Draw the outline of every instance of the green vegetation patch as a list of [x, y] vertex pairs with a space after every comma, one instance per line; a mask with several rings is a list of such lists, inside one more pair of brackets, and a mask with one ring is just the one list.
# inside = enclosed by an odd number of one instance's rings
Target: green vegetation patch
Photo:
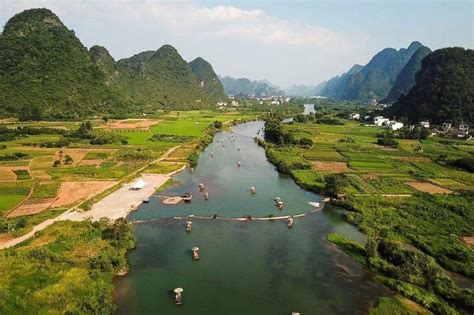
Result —
[[27, 170], [13, 170], [13, 171], [16, 175], [17, 176], [17, 180], [28, 180], [32, 178]]
[[376, 302], [375, 306], [369, 311], [369, 315], [428, 315], [432, 314], [431, 312], [417, 304], [409, 300], [402, 298], [397, 297], [393, 298], [387, 297], [379, 297]]
[[0, 185], [0, 215], [3, 215], [5, 211], [10, 210], [22, 201], [29, 193], [32, 186], [32, 181], [24, 181], [22, 182], [5, 182]]
[[13, 248], [0, 251], [0, 272], [2, 276], [2, 284], [0, 288], [0, 297], [15, 296], [14, 299], [4, 298], [0, 299], [0, 314], [31, 314], [62, 313], [79, 314], [83, 313], [94, 314], [104, 314], [113, 313], [115, 309], [112, 298], [113, 288], [112, 279], [116, 273], [127, 268], [125, 256], [126, 251], [134, 246], [134, 242], [130, 226], [123, 220], [119, 220], [112, 223], [104, 220], [97, 222], [58, 222], [37, 234], [32, 238]]

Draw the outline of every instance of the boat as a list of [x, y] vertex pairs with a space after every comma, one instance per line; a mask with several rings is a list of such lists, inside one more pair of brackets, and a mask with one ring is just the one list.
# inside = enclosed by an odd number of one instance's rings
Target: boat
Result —
[[308, 202], [309, 205], [310, 203], [310, 205], [315, 207], [318, 208], [322, 205], [318, 202]]
[[199, 252], [199, 248], [197, 247], [193, 247], [192, 252], [193, 250], [193, 260], [198, 260], [200, 259]]
[[290, 228], [293, 226], [294, 220], [294, 219], [290, 217], [289, 219], [288, 217], [287, 227]]
[[182, 200], [186, 202], [190, 202], [192, 199], [192, 194], [190, 192], [186, 192], [185, 194], [181, 196]]
[[238, 168], [239, 167], [241, 166], [241, 162], [239, 160], [237, 163]]
[[283, 206], [283, 202], [280, 197], [277, 197], [273, 200], [275, 200], [276, 206], [280, 208], [280, 210]]
[[252, 186], [250, 190], [252, 194], [256, 194], [256, 187], [254, 186]]
[[175, 289], [174, 290], [175, 295], [174, 300], [176, 305], [182, 305], [183, 301], [182, 300], [182, 292], [185, 291], [181, 288], [177, 288]]
[[191, 232], [192, 230], [192, 223], [191, 221], [187, 221], [186, 224], [186, 232]]
[[203, 183], [199, 183], [198, 188], [199, 186], [200, 191], [203, 191], [204, 187], [204, 184]]
[[148, 203], [151, 201], [149, 200], [151, 199], [147, 198], [143, 200], [143, 203]]
[[208, 200], [209, 198], [209, 193], [207, 192], [205, 192], [204, 197], [205, 200]]

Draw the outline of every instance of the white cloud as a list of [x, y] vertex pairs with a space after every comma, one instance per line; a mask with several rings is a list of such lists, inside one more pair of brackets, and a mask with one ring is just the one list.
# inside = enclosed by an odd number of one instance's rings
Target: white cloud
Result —
[[44, 0], [21, 1], [2, 0], [2, 7], [13, 14], [25, 8], [38, 7], [47, 7], [52, 9], [58, 14], [81, 14], [85, 16], [123, 21], [131, 20], [152, 23], [157, 27], [164, 27], [170, 32], [191, 35], [201, 39], [219, 39], [250, 40], [269, 45], [288, 46], [310, 46], [331, 51], [339, 51], [348, 49], [353, 46], [349, 41], [330, 29], [279, 18], [272, 16], [261, 10], [245, 10], [235, 7], [222, 5], [210, 7], [189, 3], [151, 2], [135, 2], [105, 1], [85, 2], [77, 0], [66, 1]]
[[[299, 82], [317, 82], [350, 67], [352, 60], [357, 59], [357, 49], [364, 42], [315, 24], [308, 24], [287, 18], [276, 17], [263, 10], [246, 10], [233, 6], [222, 5], [214, 6], [186, 2], [136, 1], [129, 2], [105, 0], [0, 0], [0, 23], [5, 23], [9, 18], [25, 9], [43, 7], [49, 8], [58, 15], [67, 27], [75, 30], [76, 34], [87, 47], [97, 44], [104, 45], [116, 59], [124, 58], [145, 50], [155, 50], [165, 43], [173, 44], [186, 60], [191, 60], [200, 55], [210, 62], [218, 73], [225, 75], [244, 76], [256, 79], [267, 78], [277, 84], [287, 85]], [[340, 62], [350, 56], [346, 62]]]

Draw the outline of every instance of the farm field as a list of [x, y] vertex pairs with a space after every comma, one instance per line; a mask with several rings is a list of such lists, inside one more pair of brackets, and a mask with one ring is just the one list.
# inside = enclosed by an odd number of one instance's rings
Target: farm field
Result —
[[[341, 173], [348, 175], [350, 188], [345, 189], [365, 193], [393, 194], [398, 192], [402, 194], [411, 193], [418, 191], [410, 183], [419, 182], [418, 187], [430, 187], [434, 193], [455, 190], [474, 190], [474, 174], [438, 164], [436, 160], [441, 154], [450, 158], [471, 157], [474, 144], [466, 143], [445, 143], [443, 139], [431, 138], [424, 140], [400, 140], [399, 148], [390, 148], [377, 145], [377, 136], [385, 130], [381, 127], [372, 127], [362, 126], [357, 122], [345, 120], [344, 125], [331, 125], [308, 123], [296, 123], [284, 125], [284, 131], [292, 133], [296, 140], [303, 137], [312, 139], [313, 147], [306, 149], [295, 147], [274, 148], [273, 153], [285, 162], [291, 163], [298, 158], [304, 164], [308, 164], [311, 169], [322, 174]], [[424, 149], [416, 150], [417, 146]]]
[[[271, 125], [270, 131], [277, 135], [260, 144], [265, 147], [268, 159], [281, 171], [291, 175], [302, 188], [333, 197], [333, 204], [344, 209], [343, 218], [368, 236], [365, 247], [336, 233], [330, 233], [326, 238], [377, 274], [377, 282], [385, 285], [411, 303], [415, 302], [434, 313], [449, 314], [463, 313], [472, 307], [472, 292], [459, 287], [455, 279], [467, 279], [469, 284], [474, 276], [474, 260], [472, 240], [474, 236], [474, 173], [453, 166], [448, 162], [460, 159], [472, 159], [474, 144], [466, 141], [454, 141], [436, 137], [420, 140], [396, 139], [399, 145], [390, 147], [378, 144], [379, 135], [386, 133], [383, 127], [361, 126], [358, 122], [341, 120], [339, 125], [328, 125], [314, 122]], [[402, 299], [381, 299], [373, 310], [374, 314], [393, 307], [398, 308]]]
[[0, 142], [0, 234], [5, 233], [17, 235], [27, 231], [32, 225], [74, 206], [79, 206], [86, 201], [126, 179], [137, 170], [142, 168], [165, 153], [169, 149], [176, 146], [184, 146], [173, 152], [166, 161], [149, 165], [144, 171], [152, 173], [167, 173], [187, 163], [189, 157], [196, 149], [199, 138], [205, 134], [207, 127], [215, 121], [228, 122], [235, 120], [255, 118], [255, 114], [241, 114], [236, 111], [223, 112], [203, 111], [158, 113], [157, 117], [143, 119], [111, 120], [105, 121], [96, 119], [90, 121], [91, 134], [81, 138], [76, 135], [81, 126], [81, 122], [9, 122], [3, 126], [13, 132], [19, 128], [26, 130], [26, 134], [19, 134]]

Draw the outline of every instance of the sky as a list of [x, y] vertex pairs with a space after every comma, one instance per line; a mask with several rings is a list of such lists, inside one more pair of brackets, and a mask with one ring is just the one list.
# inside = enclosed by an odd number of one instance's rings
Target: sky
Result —
[[209, 61], [218, 75], [256, 79], [267, 79], [281, 87], [287, 87], [294, 84], [314, 85], [346, 71], [354, 64], [366, 64], [374, 54], [387, 47], [402, 48], [416, 40], [433, 49], [456, 46], [474, 49], [474, 1], [385, 0], [357, 1], [342, 0], [310, 1], [289, 0], [281, 1], [198, 1], [169, 1], [42, 0], [0, 0], [0, 24], [2, 28], [9, 18], [25, 9], [45, 7], [56, 13], [67, 27], [74, 30], [76, 35], [87, 48], [97, 44], [106, 47], [116, 60], [128, 57], [146, 50], [156, 50], [164, 44], [172, 44], [186, 61], [190, 61], [199, 56]]

